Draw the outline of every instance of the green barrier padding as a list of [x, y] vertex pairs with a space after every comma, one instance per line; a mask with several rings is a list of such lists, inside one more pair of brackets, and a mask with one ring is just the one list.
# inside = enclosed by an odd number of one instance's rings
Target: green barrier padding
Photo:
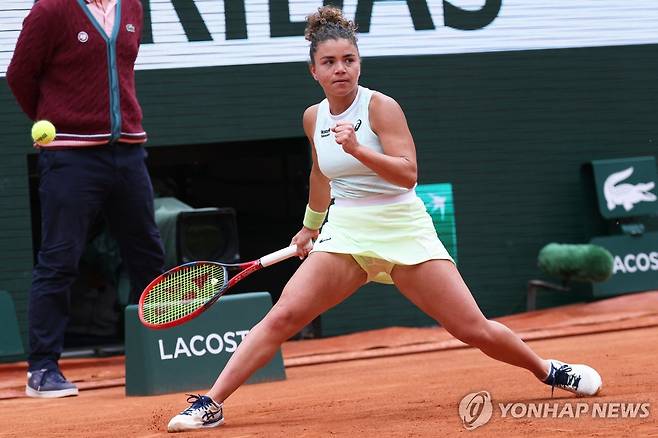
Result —
[[23, 355], [24, 351], [19, 331], [14, 304], [12, 299], [8, 292], [4, 291], [0, 291], [0, 356], [8, 356]]
[[401, 294], [395, 286], [373, 282], [365, 284], [354, 294], [336, 306], [321, 315], [321, 331], [323, 337], [342, 335], [351, 333], [397, 326], [414, 327], [424, 327], [436, 325], [436, 321], [428, 316]]
[[[137, 305], [128, 306], [125, 311], [126, 395], [149, 395], [200, 390], [210, 387], [233, 353], [252, 327], [262, 319], [272, 306], [271, 296], [267, 291], [224, 296], [200, 316], [180, 326], [161, 330], [153, 330], [145, 327], [139, 322]], [[247, 383], [282, 380], [286, 378], [280, 349], [273, 359], [253, 375]]]
[[623, 294], [656, 290], [658, 286], [658, 231], [635, 236], [624, 235], [602, 236], [592, 238], [591, 243], [607, 249], [613, 257], [611, 277], [603, 282], [593, 284], [593, 296], [597, 298], [615, 296]]

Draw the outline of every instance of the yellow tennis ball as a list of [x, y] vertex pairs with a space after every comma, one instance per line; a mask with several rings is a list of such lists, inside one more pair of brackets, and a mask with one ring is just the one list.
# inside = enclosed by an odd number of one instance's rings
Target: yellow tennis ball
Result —
[[46, 120], [40, 120], [35, 123], [32, 127], [31, 134], [33, 139], [36, 144], [41, 145], [46, 145], [53, 141], [56, 135], [56, 130], [53, 124]]

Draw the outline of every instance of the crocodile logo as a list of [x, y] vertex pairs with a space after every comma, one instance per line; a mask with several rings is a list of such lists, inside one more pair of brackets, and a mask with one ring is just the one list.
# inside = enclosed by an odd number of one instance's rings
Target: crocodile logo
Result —
[[624, 183], [620, 183], [632, 175], [634, 171], [633, 166], [626, 169], [612, 174], [604, 181], [603, 191], [607, 204], [607, 208], [611, 211], [618, 206], [623, 206], [626, 211], [630, 211], [636, 203], [645, 202], [652, 202], [657, 200], [656, 195], [650, 192], [655, 186], [655, 182], [640, 183], [636, 184]]

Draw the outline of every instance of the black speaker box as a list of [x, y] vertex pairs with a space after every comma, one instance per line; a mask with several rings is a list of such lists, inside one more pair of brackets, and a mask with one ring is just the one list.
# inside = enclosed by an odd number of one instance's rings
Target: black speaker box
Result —
[[200, 209], [192, 211], [182, 211], [177, 215], [176, 237], [178, 264], [201, 260], [214, 261], [225, 263], [237, 263], [240, 259], [236, 212], [232, 207]]

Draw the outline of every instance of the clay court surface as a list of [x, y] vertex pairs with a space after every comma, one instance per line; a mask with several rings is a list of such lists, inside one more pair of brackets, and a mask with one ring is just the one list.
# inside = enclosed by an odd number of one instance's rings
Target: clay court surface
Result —
[[[283, 346], [287, 380], [243, 386], [225, 404], [226, 424], [221, 427], [178, 436], [266, 437], [438, 437], [442, 436], [481, 437], [506, 436], [635, 437], [658, 436], [658, 291], [510, 316], [499, 319], [521, 335], [542, 356], [593, 365], [603, 377], [604, 388], [596, 398], [580, 399], [557, 389], [552, 400], [550, 388], [538, 382], [530, 373], [495, 361], [452, 339], [440, 328], [394, 328], [320, 340], [289, 342]], [[125, 397], [123, 384], [124, 362], [123, 356], [99, 359], [70, 359], [62, 361], [63, 372], [81, 388], [79, 397], [51, 400], [30, 399], [21, 395], [25, 379], [25, 363], [0, 365], [0, 437], [147, 437], [166, 436], [166, 424], [170, 417], [186, 406], [184, 393], [145, 397]], [[556, 403], [561, 411], [568, 404], [586, 403], [589, 412], [577, 418], [568, 415], [558, 418], [501, 417], [500, 404]], [[466, 394], [484, 390], [492, 394], [493, 416], [488, 423], [472, 431], [464, 428], [458, 412], [459, 403]], [[648, 403], [649, 415], [642, 418], [592, 418], [591, 411], [596, 403]]]

